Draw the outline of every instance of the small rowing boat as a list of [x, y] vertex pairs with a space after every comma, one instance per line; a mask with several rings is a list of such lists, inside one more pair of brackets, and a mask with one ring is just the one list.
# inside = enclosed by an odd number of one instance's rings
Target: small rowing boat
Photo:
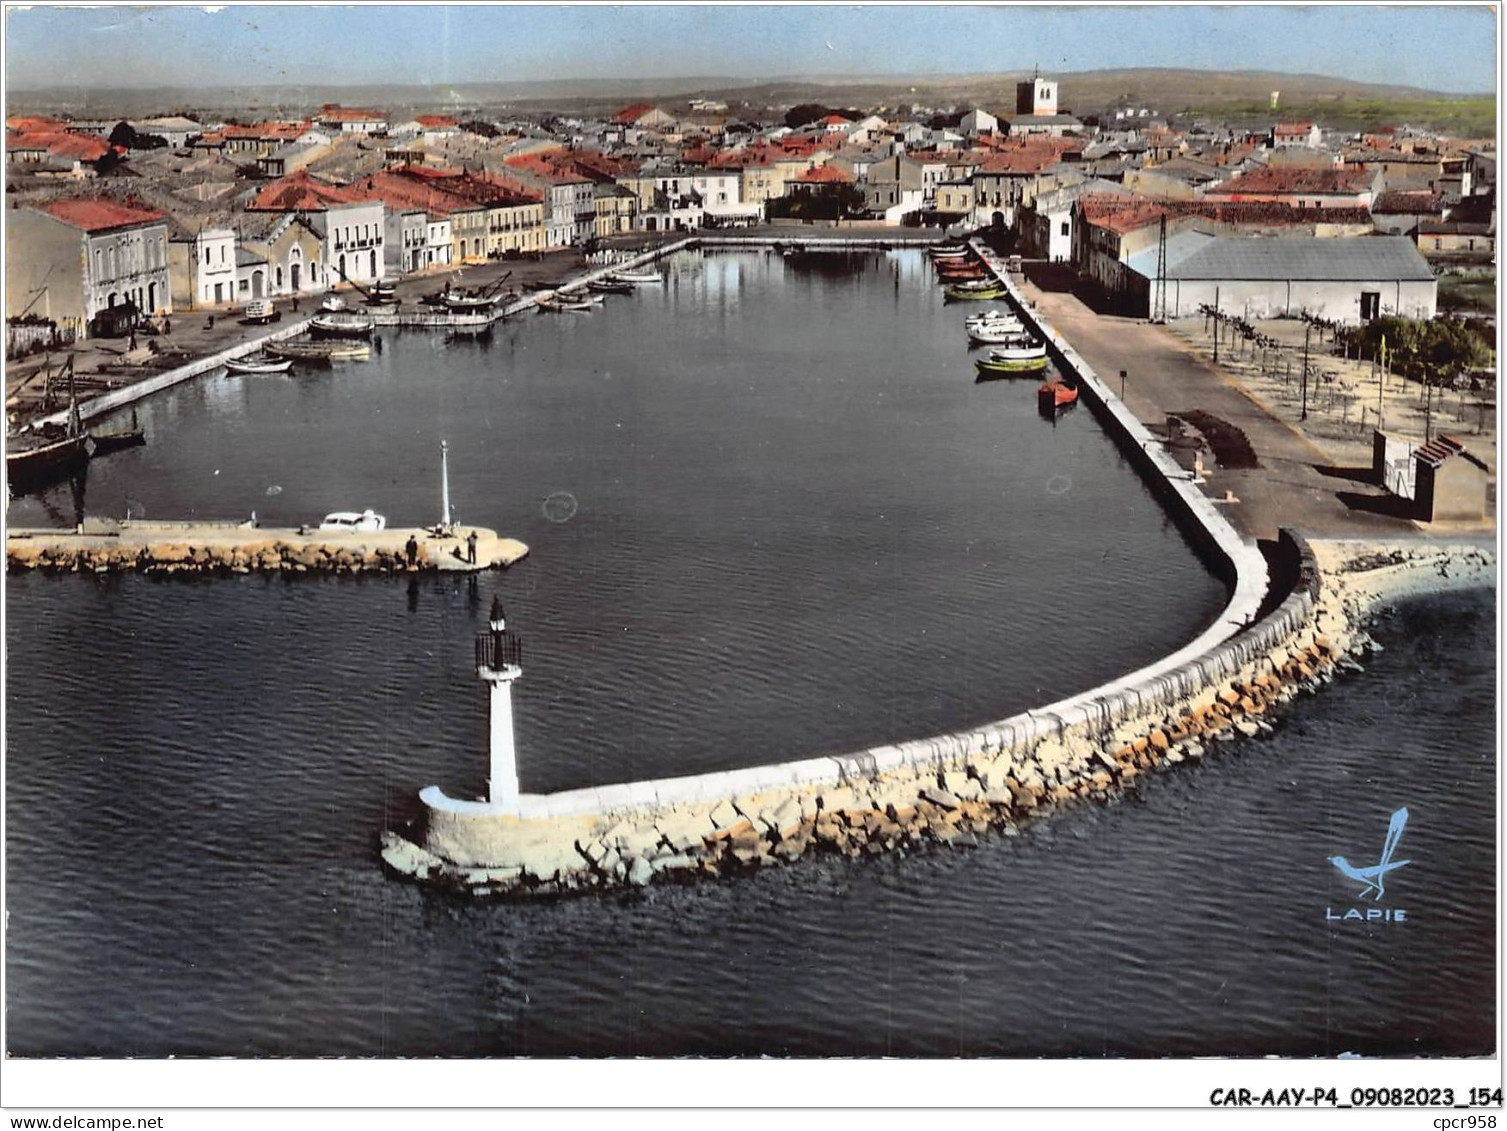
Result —
[[638, 270], [619, 270], [611, 273], [607, 278], [612, 281], [629, 283], [635, 285], [657, 284], [663, 282], [663, 278], [658, 272]]
[[280, 359], [261, 355], [243, 358], [229, 359], [223, 364], [230, 373], [251, 375], [260, 374], [273, 374], [286, 373], [291, 369], [292, 361], [288, 359]]
[[1051, 415], [1076, 403], [1079, 394], [1077, 389], [1067, 384], [1059, 378], [1051, 378], [1038, 388], [1038, 407], [1044, 415]]
[[593, 310], [593, 304], [586, 301], [574, 301], [567, 298], [560, 298], [558, 294], [554, 297], [542, 297], [537, 300], [537, 308], [544, 312], [583, 312]]
[[588, 290], [594, 293], [605, 294], [631, 294], [635, 288], [631, 282], [618, 282], [605, 278], [591, 281], [587, 284]]

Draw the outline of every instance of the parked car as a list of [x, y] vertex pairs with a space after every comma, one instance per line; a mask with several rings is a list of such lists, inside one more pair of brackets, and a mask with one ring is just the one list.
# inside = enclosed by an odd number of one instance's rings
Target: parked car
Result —
[[322, 532], [361, 533], [372, 533], [384, 531], [386, 522], [385, 517], [369, 509], [362, 512], [333, 512], [325, 516], [317, 529]]
[[276, 321], [280, 318], [280, 312], [276, 311], [273, 303], [268, 299], [254, 299], [247, 302], [243, 310], [244, 319], [248, 322], [261, 324]]

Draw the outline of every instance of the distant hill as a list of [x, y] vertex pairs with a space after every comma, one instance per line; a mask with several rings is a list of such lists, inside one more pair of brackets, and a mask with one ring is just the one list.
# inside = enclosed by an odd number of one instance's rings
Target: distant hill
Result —
[[[725, 101], [733, 115], [772, 116], [797, 103], [811, 102], [893, 112], [904, 108], [949, 109], [967, 104], [999, 112], [1013, 110], [1014, 83], [1031, 75], [1023, 70], [987, 74], [782, 78], [756, 83], [704, 76], [669, 79], [582, 79], [473, 83], [427, 87], [407, 85], [335, 86], [267, 85], [198, 90], [178, 88], [10, 90], [10, 111], [67, 113], [81, 117], [142, 116], [174, 109], [245, 115], [306, 113], [327, 102], [381, 107], [396, 115], [435, 110], [497, 114], [547, 112], [598, 113], [644, 99], [682, 107], [693, 96]], [[1123, 104], [1149, 108], [1165, 115], [1199, 113], [1229, 121], [1269, 122], [1276, 116], [1315, 116], [1328, 125], [1342, 127], [1402, 122], [1482, 134], [1495, 133], [1495, 94], [1452, 95], [1399, 85], [1358, 82], [1329, 76], [1252, 71], [1230, 72], [1150, 68], [1051, 74], [1060, 84], [1060, 104], [1080, 116], [1101, 114]], [[1272, 91], [1280, 92], [1276, 115], [1268, 107]]]

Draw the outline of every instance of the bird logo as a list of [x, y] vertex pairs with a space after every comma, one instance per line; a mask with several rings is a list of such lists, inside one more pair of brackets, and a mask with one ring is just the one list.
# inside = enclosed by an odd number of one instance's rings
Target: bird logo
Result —
[[1360, 867], [1353, 865], [1343, 856], [1332, 856], [1328, 859], [1345, 876], [1364, 885], [1358, 897], [1364, 898], [1370, 893], [1373, 900], [1380, 901], [1385, 891], [1384, 881], [1387, 873], [1409, 864], [1411, 860], [1393, 860], [1394, 854], [1409, 817], [1408, 810], [1404, 807], [1398, 809], [1392, 814], [1379, 861], [1374, 866]]

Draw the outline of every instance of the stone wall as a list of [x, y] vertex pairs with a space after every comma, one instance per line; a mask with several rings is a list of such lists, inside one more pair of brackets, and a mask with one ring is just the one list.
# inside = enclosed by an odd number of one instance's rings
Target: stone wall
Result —
[[[374, 571], [391, 573], [408, 571], [407, 562], [401, 549], [395, 550], [313, 543], [294, 544], [276, 539], [250, 539], [235, 545], [195, 541], [190, 536], [180, 542], [164, 541], [150, 544], [92, 545], [83, 542], [73, 545], [61, 540], [33, 541], [23, 538], [6, 539], [7, 569], [102, 573], [132, 571], [159, 574], [190, 573], [310, 572], [347, 573]], [[431, 570], [438, 568], [421, 544], [416, 555], [416, 569]]]

